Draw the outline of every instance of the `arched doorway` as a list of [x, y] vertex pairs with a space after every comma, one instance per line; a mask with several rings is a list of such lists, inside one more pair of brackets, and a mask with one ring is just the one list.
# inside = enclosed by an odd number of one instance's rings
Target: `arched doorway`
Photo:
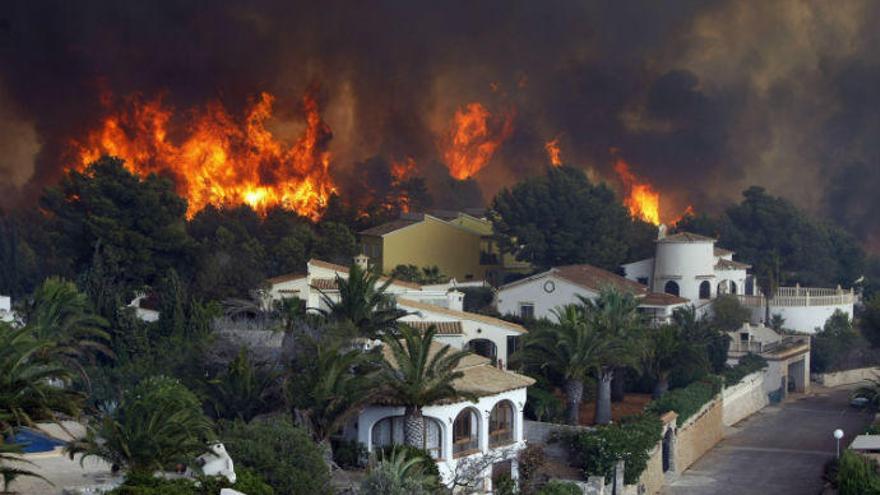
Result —
[[662, 446], [662, 468], [664, 473], [675, 469], [674, 464], [674, 432], [671, 427], [666, 429], [666, 432], [663, 437]]
[[679, 296], [680, 292], [679, 285], [674, 281], [667, 281], [664, 287], [664, 292], [671, 295], [675, 296]]
[[461, 457], [475, 452], [479, 450], [479, 415], [471, 408], [466, 408], [458, 414], [453, 424], [453, 457]]
[[711, 299], [711, 284], [707, 281], [702, 281], [699, 287], [699, 299]]
[[497, 347], [495, 343], [487, 339], [474, 339], [468, 342], [468, 349], [473, 352], [481, 356], [492, 359], [493, 361], [497, 359]]
[[[385, 418], [375, 423], [372, 428], [371, 433], [371, 443], [374, 451], [393, 445], [400, 445], [404, 443], [404, 416], [394, 416]], [[425, 427], [423, 448], [430, 453], [433, 458], [437, 459], [441, 458], [442, 450], [442, 427], [439, 421], [433, 418], [425, 417], [424, 419]]]
[[729, 293], [735, 295], [737, 294], [737, 286], [735, 282], [734, 281], [730, 281], [729, 284]]

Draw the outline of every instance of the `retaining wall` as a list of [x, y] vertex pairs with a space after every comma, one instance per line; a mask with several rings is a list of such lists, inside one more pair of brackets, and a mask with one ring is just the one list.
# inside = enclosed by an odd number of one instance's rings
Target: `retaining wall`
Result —
[[769, 402], [767, 394], [764, 390], [765, 371], [758, 371], [744, 377], [738, 384], [724, 389], [721, 394], [723, 407], [722, 415], [724, 426], [731, 426], [748, 417], [766, 406]]
[[723, 413], [723, 404], [719, 396], [708, 403], [682, 426], [678, 428], [675, 444], [675, 458], [674, 462], [677, 473], [685, 470], [721, 440], [724, 434]]
[[811, 380], [827, 387], [834, 387], [842, 385], [859, 383], [871, 379], [876, 379], [880, 378], [880, 367], [868, 367], [829, 373], [815, 374], [811, 375]]

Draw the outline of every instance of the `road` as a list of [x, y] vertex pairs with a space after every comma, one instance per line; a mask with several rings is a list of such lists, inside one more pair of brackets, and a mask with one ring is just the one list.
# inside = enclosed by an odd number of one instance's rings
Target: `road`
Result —
[[846, 436], [843, 442], [847, 444], [871, 422], [872, 414], [855, 410], [848, 406], [849, 388], [816, 389], [812, 394], [789, 400], [780, 405], [769, 406], [728, 430], [727, 435], [719, 444], [667, 485], [661, 493], [665, 495], [771, 495], [795, 495], [818, 494], [823, 488], [822, 474], [825, 463], [835, 455], [835, 443], [832, 433], [835, 428], [844, 429]]

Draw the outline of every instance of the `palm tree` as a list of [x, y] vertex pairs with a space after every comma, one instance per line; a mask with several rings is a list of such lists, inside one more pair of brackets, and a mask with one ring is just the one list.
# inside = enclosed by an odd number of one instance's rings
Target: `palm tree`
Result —
[[654, 379], [653, 398], [656, 399], [663, 395], [669, 388], [669, 375], [673, 369], [685, 363], [696, 363], [705, 367], [706, 355], [703, 347], [699, 342], [689, 339], [682, 327], [675, 325], [664, 325], [648, 334], [645, 354], [643, 358], [643, 369]]
[[549, 369], [562, 378], [566, 404], [566, 423], [573, 425], [579, 424], [579, 415], [585, 381], [596, 375], [610, 363], [617, 349], [616, 341], [606, 338], [588, 323], [587, 307], [577, 304], [570, 304], [552, 310], [556, 322], [545, 322], [533, 331], [526, 335], [522, 350], [517, 354], [517, 359], [527, 366]]
[[278, 386], [280, 373], [266, 366], [262, 366], [252, 363], [246, 348], [243, 347], [224, 372], [208, 382], [208, 400], [215, 418], [232, 419], [238, 418], [247, 422], [257, 415], [272, 411], [280, 401]]
[[33, 465], [33, 462], [27, 460], [21, 457], [22, 450], [20, 446], [12, 444], [4, 444], [0, 443], [0, 494], [12, 494], [17, 492], [10, 490], [11, 484], [17, 479], [21, 477], [33, 477], [41, 479], [48, 482], [44, 477], [34, 472], [24, 468], [23, 466]]
[[44, 420], [57, 420], [59, 414], [74, 415], [79, 412], [82, 401], [81, 395], [57, 384], [67, 382], [72, 378], [69, 369], [48, 359], [48, 351], [54, 344], [35, 337], [31, 328], [25, 327], [16, 329], [5, 323], [0, 322], [0, 477], [2, 481], [0, 493], [5, 493], [14, 479], [21, 476], [41, 477], [23, 467], [27, 464], [14, 456], [21, 451], [15, 444], [3, 444], [4, 437], [13, 433], [13, 428], [21, 426], [36, 426], [36, 422]]
[[85, 375], [82, 367], [82, 363], [93, 363], [97, 356], [113, 357], [113, 352], [109, 347], [110, 335], [106, 330], [107, 322], [93, 311], [87, 296], [78, 290], [74, 283], [55, 277], [46, 279], [35, 291], [30, 301], [26, 302], [23, 307], [23, 315], [26, 326], [31, 329], [35, 337], [51, 343], [46, 351], [56, 359]]
[[595, 420], [599, 424], [609, 424], [612, 418], [611, 409], [611, 383], [615, 371], [640, 364], [644, 324], [637, 310], [638, 302], [632, 294], [612, 289], [603, 289], [595, 301], [578, 296], [586, 308], [587, 322], [615, 351], [599, 368], [596, 375], [598, 386]]
[[386, 351], [384, 356], [381, 379], [388, 396], [405, 407], [404, 425], [404, 436], [405, 444], [418, 448], [424, 448], [424, 434], [425, 426], [422, 408], [427, 405], [447, 399], [460, 399], [475, 400], [475, 396], [469, 393], [458, 391], [453, 386], [454, 381], [463, 376], [463, 372], [455, 370], [463, 358], [470, 353], [466, 351], [452, 351], [449, 345], [433, 346], [436, 330], [433, 326], [422, 332], [405, 325], [401, 325], [398, 336], [386, 335], [384, 339]]
[[424, 468], [425, 458], [407, 455], [407, 451], [394, 449], [387, 457], [380, 460], [370, 467], [369, 472], [360, 485], [360, 492], [364, 495], [427, 495], [437, 492], [438, 481], [436, 477], [426, 472]]
[[331, 436], [335, 434], [375, 396], [376, 354], [348, 347], [343, 341], [317, 340], [303, 335], [298, 343], [295, 356], [288, 367], [284, 388], [288, 405], [296, 422], [310, 433], [311, 437], [323, 450], [326, 459], [329, 465], [332, 459]]
[[348, 279], [336, 275], [336, 286], [338, 290], [338, 298], [333, 297], [321, 290], [322, 300], [327, 309], [320, 311], [331, 320], [350, 322], [358, 328], [362, 336], [370, 338], [377, 338], [386, 332], [394, 332], [397, 328], [397, 321], [408, 313], [395, 306], [393, 296], [386, 291], [392, 283], [392, 278], [381, 282], [381, 274], [374, 268], [364, 269], [356, 263], [350, 266]]
[[157, 470], [163, 470], [177, 463], [187, 462], [206, 450], [207, 442], [213, 435], [212, 424], [202, 413], [200, 401], [195, 395], [175, 380], [164, 377], [153, 377], [145, 380], [126, 394], [118, 407], [111, 413], [103, 414], [96, 426], [89, 426], [85, 438], [68, 443], [66, 449], [71, 459], [81, 453], [80, 464], [88, 457], [93, 456], [103, 459], [115, 466], [134, 473], [151, 474]]

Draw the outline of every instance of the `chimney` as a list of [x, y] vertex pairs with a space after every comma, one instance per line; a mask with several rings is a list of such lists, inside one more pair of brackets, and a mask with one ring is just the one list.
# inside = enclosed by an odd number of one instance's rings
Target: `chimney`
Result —
[[463, 311], [464, 292], [463, 293], [454, 289], [447, 293], [447, 305], [448, 309], [456, 311]]
[[658, 227], [658, 233], [657, 240], [661, 240], [665, 238], [666, 236], [667, 230], [667, 226], [664, 224], [660, 224]]
[[359, 254], [354, 257], [354, 264], [358, 266], [365, 271], [369, 268], [369, 257], [364, 254]]

